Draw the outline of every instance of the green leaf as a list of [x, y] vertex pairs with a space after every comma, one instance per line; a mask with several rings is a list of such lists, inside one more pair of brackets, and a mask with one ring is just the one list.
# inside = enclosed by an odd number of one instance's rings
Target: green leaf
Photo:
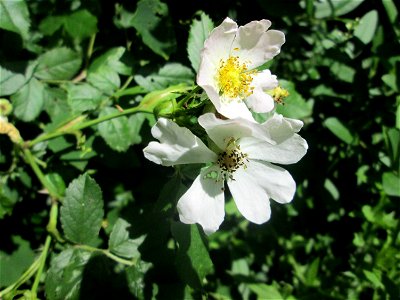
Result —
[[350, 131], [346, 128], [340, 120], [335, 117], [329, 117], [324, 121], [324, 125], [336, 136], [343, 141], [348, 144], [352, 144], [354, 142], [354, 138]]
[[91, 64], [88, 71], [90, 73], [95, 72], [103, 66], [107, 66], [120, 74], [126, 75], [128, 76], [132, 74], [132, 68], [126, 65], [125, 63], [121, 62], [121, 60], [126, 50], [124, 47], [116, 47], [118, 48], [113, 48], [109, 50], [100, 56], [95, 59]]
[[12, 239], [14, 244], [18, 245], [18, 249], [9, 254], [0, 250], [0, 287], [4, 287], [13, 283], [19, 278], [22, 274], [33, 262], [35, 258], [36, 254], [30, 247], [30, 243], [24, 240], [18, 236], [14, 236]]
[[45, 93], [43, 84], [34, 78], [32, 78], [26, 85], [21, 88], [18, 92], [11, 96], [12, 103], [14, 107], [14, 112], [15, 116], [24, 121], [27, 122], [34, 120], [38, 116], [42, 110], [44, 102]]
[[68, 99], [68, 103], [71, 108], [73, 112], [82, 112], [95, 109], [99, 105], [102, 100], [103, 95], [100, 91], [89, 84], [85, 83], [79, 85], [73, 84], [67, 85]]
[[130, 291], [137, 299], [142, 300], [146, 299], [144, 295], [145, 287], [145, 276], [148, 270], [150, 269], [151, 265], [150, 263], [144, 262], [140, 260], [138, 260], [135, 265], [130, 267], [125, 270], [126, 274], [127, 283]]
[[330, 71], [339, 79], [345, 82], [352, 83], [353, 83], [355, 74], [356, 73], [354, 69], [353, 68], [341, 63], [337, 62], [331, 63], [333, 62], [329, 61], [330, 65]]
[[34, 75], [40, 79], [57, 80], [67, 80], [71, 78], [78, 72], [82, 62], [81, 56], [77, 53], [70, 49], [63, 47], [59, 48], [55, 48], [45, 53], [38, 58], [39, 63]]
[[259, 284], [247, 284], [248, 288], [257, 295], [257, 299], [264, 300], [271, 299], [272, 300], [284, 299], [283, 297], [275, 286], [261, 283], [257, 283]]
[[315, 287], [320, 285], [320, 281], [318, 277], [318, 273], [320, 262], [320, 258], [318, 257], [316, 257], [308, 267], [304, 275], [304, 277], [305, 281], [308, 286], [313, 286]]
[[138, 114], [131, 115], [128, 120], [129, 132], [131, 145], [136, 144], [140, 144], [142, 141], [142, 137], [140, 133], [143, 124], [146, 119], [146, 118], [145, 114], [137, 113]]
[[397, 175], [391, 172], [384, 172], [382, 176], [382, 182], [383, 188], [385, 192], [387, 195], [400, 197], [400, 177]]
[[49, 173], [45, 175], [45, 179], [50, 186], [50, 189], [56, 193], [56, 195], [60, 196], [61, 197], [64, 195], [66, 187], [63, 178], [57, 173]]
[[[7, 185], [4, 183], [0, 181], [0, 220], [4, 218], [7, 215], [11, 215], [14, 205], [18, 202], [19, 198], [18, 192], [17, 191], [12, 189]], [[1, 150], [0, 148], [0, 152], [1, 154]]]
[[193, 84], [194, 76], [193, 72], [188, 68], [178, 63], [168, 63], [159, 70], [157, 74], [150, 75], [146, 77], [139, 75], [134, 76], [134, 78], [137, 83], [148, 91], [160, 90], [168, 87], [172, 85], [181, 83], [185, 83], [189, 85]]
[[126, 258], [130, 258], [139, 257], [140, 255], [138, 248], [143, 241], [144, 240], [144, 236], [137, 239], [129, 239], [129, 233], [128, 229], [131, 225], [126, 221], [120, 218], [119, 218], [114, 225], [110, 236], [109, 243], [109, 250], [115, 254]]
[[[98, 125], [98, 129], [100, 134], [109, 146], [114, 150], [121, 152], [123, 152], [127, 150], [131, 144], [131, 139], [130, 130], [128, 122], [128, 118], [126, 116], [123, 116], [116, 118], [103, 122]], [[100, 118], [111, 114], [118, 113], [117, 109], [110, 107], [106, 107], [101, 111], [99, 116]]]
[[382, 282], [381, 279], [381, 272], [377, 270], [373, 270], [375, 271], [373, 272], [367, 270], [363, 270], [363, 272], [366, 277], [376, 288], [380, 288], [384, 289], [385, 287]]
[[102, 192], [98, 184], [88, 175], [84, 174], [71, 182], [65, 192], [65, 197], [60, 211], [61, 213], [61, 223], [66, 237], [73, 242], [80, 244], [90, 244], [98, 235], [104, 213], [103, 208]]
[[97, 18], [85, 9], [84, 10], [80, 10], [68, 16], [64, 21], [65, 30], [74, 38], [83, 39], [91, 36], [97, 32]]
[[55, 33], [62, 25], [63, 27], [65, 17], [63, 16], [48, 16], [41, 21], [39, 25], [39, 30], [45, 35], [51, 35]]
[[375, 10], [371, 10], [362, 17], [359, 22], [355, 29], [354, 34], [354, 36], [358, 38], [359, 40], [365, 44], [367, 44], [371, 42], [374, 36], [378, 23], [378, 12]]
[[24, 40], [28, 40], [29, 34], [30, 20], [28, 8], [24, 0], [17, 0], [9, 1], [5, 1], [0, 1], [0, 28], [20, 34]]
[[292, 82], [284, 80], [279, 80], [279, 84], [289, 92], [289, 96], [284, 99], [284, 105], [278, 105], [276, 111], [284, 116], [289, 118], [304, 119], [309, 117], [312, 115], [313, 107], [313, 101], [307, 101], [296, 91], [295, 86]]
[[188, 42], [187, 47], [188, 57], [191, 63], [193, 69], [194, 69], [197, 73], [200, 65], [200, 58], [201, 50], [203, 49], [205, 41], [214, 27], [214, 23], [213, 22], [208, 15], [201, 11], [200, 16], [200, 20], [194, 19], [192, 23], [190, 28]]
[[176, 259], [177, 270], [182, 280], [194, 289], [199, 289], [201, 288], [206, 275], [213, 271], [213, 265], [209, 255], [207, 247], [200, 231], [198, 225], [188, 225], [176, 222], [174, 222], [171, 227], [173, 235], [179, 246]]
[[144, 44], [148, 46], [151, 50], [162, 57], [167, 60], [170, 54], [176, 48], [176, 41], [173, 33], [168, 11], [168, 6], [164, 3], [158, 0], [140, 0], [137, 4], [137, 9], [133, 14], [123, 9], [120, 12], [120, 18], [116, 21], [118, 25], [125, 28], [134, 27], [142, 38]]
[[352, 11], [361, 4], [365, 0], [356, 0], [358, 1], [352, 0], [322, 0], [314, 3], [315, 15], [316, 18], [322, 18], [340, 16], [348, 13]]
[[382, 3], [385, 8], [386, 12], [391, 23], [391, 24], [395, 24], [396, 21], [398, 16], [398, 11], [396, 7], [396, 6], [392, 0], [381, 0]]
[[102, 91], [106, 94], [110, 96], [120, 87], [120, 78], [117, 72], [107, 65], [103, 65], [94, 72], [88, 72], [87, 81], [97, 88]]
[[69, 249], [63, 251], [55, 257], [51, 263], [51, 266], [46, 277], [45, 286], [46, 298], [50, 300], [66, 300], [79, 299], [81, 283], [83, 278], [83, 272], [85, 267], [91, 256], [91, 253], [78, 249], [69, 248]]
[[45, 99], [44, 108], [47, 113], [51, 119], [53, 124], [58, 124], [63, 123], [67, 120], [71, 118], [72, 112], [70, 107], [67, 101], [67, 94], [65, 90], [60, 88], [55, 87], [51, 88], [46, 86], [46, 95]]
[[27, 81], [26, 77], [23, 74], [19, 73], [15, 73], [7, 69], [0, 66], [0, 96], [10, 95], [18, 91]]

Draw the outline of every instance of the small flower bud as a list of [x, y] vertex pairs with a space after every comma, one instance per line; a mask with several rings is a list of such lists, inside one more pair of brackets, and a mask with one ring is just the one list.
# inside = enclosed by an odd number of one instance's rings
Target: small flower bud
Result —
[[4, 117], [10, 114], [11, 113], [13, 108], [12, 105], [7, 99], [1, 98], [0, 101], [0, 116], [4, 116]]

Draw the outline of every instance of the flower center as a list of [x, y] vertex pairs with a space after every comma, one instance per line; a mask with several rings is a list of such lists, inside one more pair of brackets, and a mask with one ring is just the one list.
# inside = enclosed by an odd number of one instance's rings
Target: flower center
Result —
[[216, 78], [220, 91], [220, 95], [230, 98], [238, 98], [243, 99], [251, 95], [254, 89], [251, 85], [253, 78], [252, 76], [257, 72], [255, 71], [249, 71], [245, 63], [240, 64], [238, 56], [230, 56], [227, 60], [223, 61], [221, 60], [219, 69], [218, 69]]
[[246, 162], [248, 162], [247, 155], [248, 154], [241, 152], [240, 145], [236, 144], [236, 139], [235, 141], [232, 137], [229, 142], [225, 151], [220, 153], [219, 153], [218, 157], [217, 162], [221, 170], [222, 175], [224, 179], [230, 178], [230, 179], [234, 180], [232, 174], [241, 167], [246, 168]]

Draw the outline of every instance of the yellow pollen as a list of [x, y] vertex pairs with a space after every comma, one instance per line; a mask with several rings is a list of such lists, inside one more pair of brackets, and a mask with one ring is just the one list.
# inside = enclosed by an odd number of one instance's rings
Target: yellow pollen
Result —
[[277, 86], [277, 87], [267, 92], [267, 93], [273, 97], [274, 101], [280, 104], [284, 104], [284, 99], [289, 96], [289, 92], [285, 89], [279, 86]]
[[255, 70], [249, 71], [245, 63], [240, 64], [238, 56], [231, 56], [225, 61], [221, 61], [216, 77], [220, 92], [220, 95], [229, 98], [238, 98], [243, 99], [249, 96], [253, 93], [254, 88], [251, 84], [253, 80], [253, 76], [256, 72]]

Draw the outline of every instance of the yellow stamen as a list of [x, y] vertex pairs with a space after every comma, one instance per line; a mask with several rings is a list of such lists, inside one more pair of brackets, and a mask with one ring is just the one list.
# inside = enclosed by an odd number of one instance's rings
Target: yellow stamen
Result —
[[285, 89], [280, 87], [281, 86], [277, 86], [277, 87], [267, 92], [267, 93], [273, 97], [274, 101], [280, 104], [284, 104], [284, 99], [289, 96], [289, 92]]
[[227, 60], [221, 61], [220, 66], [217, 72], [216, 78], [220, 91], [220, 95], [226, 98], [238, 98], [243, 99], [249, 96], [253, 93], [254, 88], [251, 84], [253, 80], [253, 76], [256, 72], [255, 70], [249, 71], [247, 67], [246, 63], [239, 63], [239, 56], [230, 56]]

